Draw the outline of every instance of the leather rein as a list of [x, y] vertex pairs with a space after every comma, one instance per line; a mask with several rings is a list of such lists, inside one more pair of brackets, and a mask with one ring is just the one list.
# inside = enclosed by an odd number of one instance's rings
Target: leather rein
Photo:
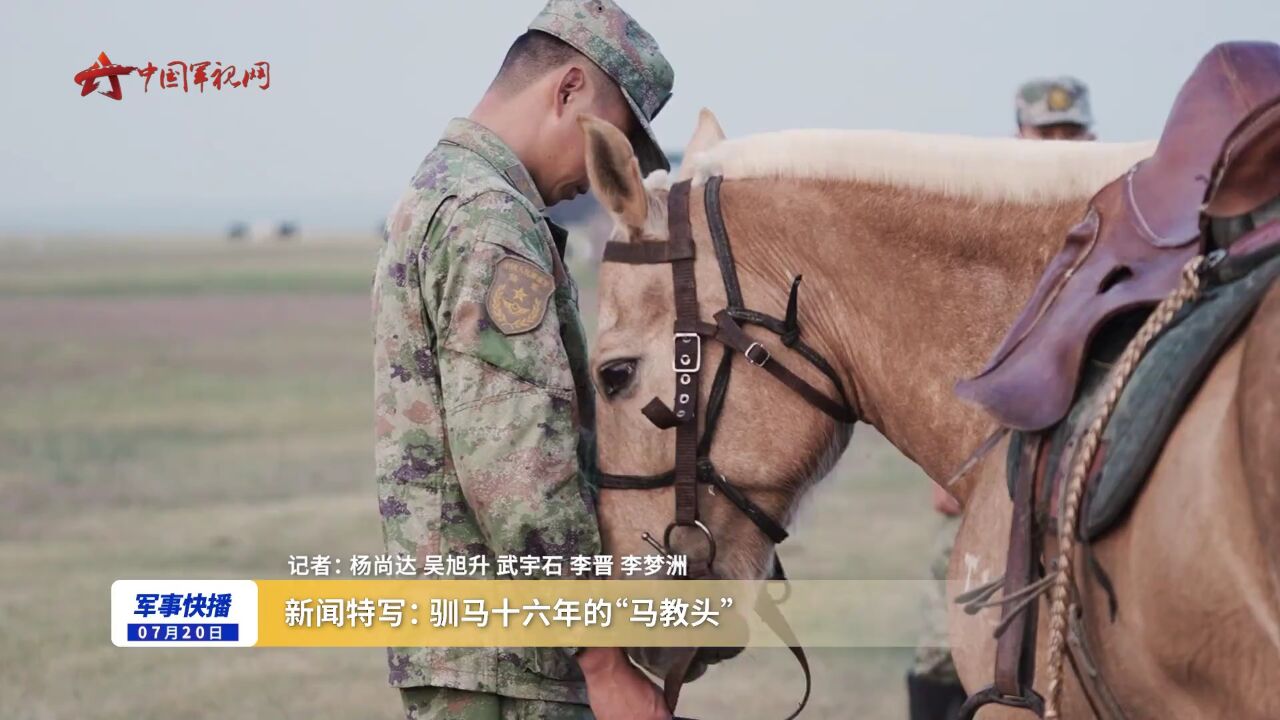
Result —
[[[687, 180], [673, 185], [668, 197], [669, 241], [608, 242], [603, 257], [604, 262], [671, 265], [675, 307], [673, 372], [677, 382], [672, 407], [655, 397], [641, 411], [657, 428], [677, 430], [674, 469], [662, 474], [641, 476], [600, 473], [600, 488], [619, 490], [647, 490], [675, 486], [674, 520], [667, 526], [660, 543], [646, 532], [642, 538], [663, 555], [672, 555], [672, 535], [677, 527], [696, 528], [709, 546], [705, 563], [689, 569], [688, 578], [712, 578], [717, 546], [713, 532], [700, 520], [697, 496], [698, 483], [708, 484], [725, 496], [776, 545], [789, 535], [780, 523], [716, 470], [709, 456], [727, 392], [734, 357], [740, 354], [751, 365], [764, 370], [812, 405], [840, 423], [854, 423], [859, 417], [831, 363], [801, 340], [797, 311], [800, 276], [794, 277], [784, 318], [777, 318], [745, 307], [720, 203], [721, 176], [713, 176], [705, 183], [704, 200], [708, 227], [726, 293], [727, 306], [716, 313], [710, 323], [700, 318], [694, 265], [695, 251], [689, 208], [691, 183]], [[762, 344], [744, 331], [743, 324], [757, 325], [779, 336], [783, 346], [792, 349], [829, 379], [836, 390], [834, 398], [793, 373]], [[795, 718], [807, 704], [811, 688], [810, 670], [804, 652], [767, 592], [763, 592], [755, 610], [788, 645], [804, 671], [805, 693], [798, 709], [786, 719]], [[700, 436], [698, 419], [704, 340], [720, 342], [726, 347], [712, 381]], [[666, 701], [672, 712], [696, 649], [692, 649], [665, 677]], [[786, 580], [776, 557], [772, 579]]]

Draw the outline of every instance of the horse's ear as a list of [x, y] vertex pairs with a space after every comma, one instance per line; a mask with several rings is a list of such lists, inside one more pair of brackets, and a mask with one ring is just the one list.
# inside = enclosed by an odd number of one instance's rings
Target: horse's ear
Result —
[[629, 140], [623, 133], [611, 124], [592, 115], [584, 114], [578, 119], [585, 136], [587, 173], [592, 190], [600, 202], [629, 229], [638, 230], [643, 227], [647, 216], [648, 202], [639, 165]]
[[717, 119], [709, 109], [703, 108], [699, 111], [698, 122], [692, 137], [684, 150], [684, 159], [677, 180], [690, 180], [694, 171], [694, 163], [690, 162], [693, 154], [706, 151], [714, 147], [724, 140], [726, 136]]

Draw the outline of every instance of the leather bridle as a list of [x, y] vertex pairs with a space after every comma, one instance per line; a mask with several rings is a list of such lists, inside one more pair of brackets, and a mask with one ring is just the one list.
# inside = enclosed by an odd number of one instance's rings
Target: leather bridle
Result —
[[[789, 535], [779, 522], [718, 472], [709, 456], [727, 392], [734, 357], [740, 354], [750, 365], [763, 369], [812, 405], [840, 423], [854, 423], [859, 416], [832, 364], [801, 340], [796, 307], [801, 276], [794, 277], [784, 318], [777, 318], [745, 307], [720, 203], [721, 176], [713, 176], [705, 184], [704, 199], [708, 228], [726, 292], [727, 306], [715, 314], [711, 324], [700, 318], [694, 265], [695, 249], [689, 210], [690, 181], [674, 184], [668, 196], [669, 241], [608, 242], [602, 260], [630, 264], [671, 264], [675, 311], [673, 335], [676, 390], [671, 407], [655, 397], [641, 411], [656, 427], [676, 430], [674, 470], [651, 476], [600, 474], [600, 488], [623, 490], [646, 490], [675, 486], [674, 520], [666, 527], [661, 543], [645, 532], [643, 539], [664, 555], [672, 555], [671, 537], [677, 526], [699, 529], [709, 546], [702, 566], [690, 567], [688, 578], [711, 578], [716, 552], [715, 534], [700, 520], [697, 496], [698, 483], [709, 484], [722, 493], [776, 545]], [[778, 335], [783, 345], [797, 353], [830, 380], [837, 394], [833, 398], [795, 374], [743, 329], [742, 324], [758, 325]], [[756, 608], [764, 620], [783, 635], [804, 670], [806, 687], [801, 705], [788, 719], [796, 717], [808, 701], [811, 682], [807, 659], [791, 632], [770, 600]], [[726, 348], [711, 383], [701, 437], [698, 418], [704, 340], [721, 342]], [[684, 675], [693, 658], [691, 653], [667, 678], [667, 702], [673, 711]], [[773, 579], [786, 579], [776, 558]]]

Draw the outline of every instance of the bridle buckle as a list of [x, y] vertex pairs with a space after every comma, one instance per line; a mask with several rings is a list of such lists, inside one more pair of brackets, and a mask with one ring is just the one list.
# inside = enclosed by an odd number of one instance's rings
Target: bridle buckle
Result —
[[[674, 337], [674, 350], [672, 370], [677, 373], [695, 373], [700, 371], [702, 355], [701, 336], [695, 332], [675, 332]], [[687, 344], [690, 340], [694, 343], [692, 355], [680, 346]]]
[[763, 367], [771, 358], [771, 354], [768, 349], [763, 346], [758, 342], [752, 342], [745, 351], [744, 355], [749, 363], [758, 367]]

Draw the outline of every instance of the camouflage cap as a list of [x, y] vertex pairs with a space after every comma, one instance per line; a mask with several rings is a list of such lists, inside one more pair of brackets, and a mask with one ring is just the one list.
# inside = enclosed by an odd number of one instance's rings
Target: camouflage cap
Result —
[[675, 72], [662, 54], [654, 38], [612, 0], [550, 0], [542, 11], [529, 25], [529, 29], [548, 33], [569, 44], [594, 62], [617, 83], [643, 132], [636, 132], [631, 140], [642, 170], [646, 174], [656, 169], [669, 169], [669, 163], [658, 142], [650, 124], [671, 96]]
[[1089, 101], [1088, 87], [1081, 81], [1069, 75], [1060, 77], [1033, 79], [1023, 84], [1019, 89], [1016, 97], [1017, 119], [1019, 126], [1041, 126], [1068, 123], [1089, 127], [1094, 123]]

